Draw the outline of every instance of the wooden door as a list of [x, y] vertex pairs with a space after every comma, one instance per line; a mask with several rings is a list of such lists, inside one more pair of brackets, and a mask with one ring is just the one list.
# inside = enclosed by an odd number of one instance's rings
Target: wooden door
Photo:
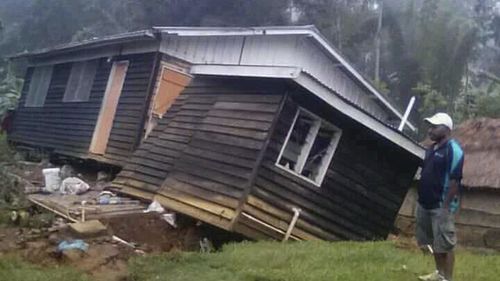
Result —
[[104, 154], [107, 146], [113, 123], [118, 104], [125, 79], [129, 63], [128, 61], [118, 61], [113, 63], [101, 107], [96, 125], [94, 131], [92, 141], [89, 150], [91, 153], [98, 154]]

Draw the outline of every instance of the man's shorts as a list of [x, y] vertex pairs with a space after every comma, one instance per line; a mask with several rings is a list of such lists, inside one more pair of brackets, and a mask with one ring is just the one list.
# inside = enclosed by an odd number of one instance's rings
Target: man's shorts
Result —
[[457, 242], [455, 227], [455, 223], [454, 214], [451, 213], [441, 208], [433, 209], [425, 209], [418, 204], [416, 218], [416, 238], [419, 246], [423, 247], [427, 245], [431, 245], [435, 253], [446, 253], [452, 251]]

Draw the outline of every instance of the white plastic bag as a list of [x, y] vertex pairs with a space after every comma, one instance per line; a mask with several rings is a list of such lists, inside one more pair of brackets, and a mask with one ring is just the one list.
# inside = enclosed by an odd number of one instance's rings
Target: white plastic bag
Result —
[[148, 207], [147, 209], [143, 211], [144, 213], [155, 212], [159, 213], [163, 213], [165, 210], [158, 201], [153, 201]]
[[60, 193], [65, 194], [81, 194], [89, 190], [90, 186], [82, 180], [78, 178], [74, 177], [69, 177], [62, 181], [61, 187], [60, 189]]
[[75, 172], [74, 168], [70, 165], [68, 164], [66, 164], [61, 167], [59, 175], [60, 175], [61, 180], [63, 180], [70, 177], [74, 176]]
[[57, 168], [49, 168], [47, 169], [43, 169], [42, 171], [44, 175], [45, 179], [45, 186], [44, 191], [53, 192], [58, 191], [61, 185], [61, 179], [59, 175], [61, 169]]
[[162, 217], [166, 222], [172, 226], [172, 227], [177, 228], [176, 221], [176, 214], [174, 213], [165, 213], [167, 214], [163, 214]]

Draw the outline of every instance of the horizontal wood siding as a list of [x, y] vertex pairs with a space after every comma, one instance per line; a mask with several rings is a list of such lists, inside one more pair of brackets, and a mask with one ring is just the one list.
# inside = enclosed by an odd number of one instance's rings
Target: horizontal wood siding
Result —
[[107, 148], [103, 157], [122, 166], [135, 149], [136, 141], [140, 133], [142, 136], [141, 127], [142, 129], [143, 116], [150, 106], [146, 104], [148, 100], [150, 80], [153, 74], [155, 59], [155, 53], [143, 54], [119, 57], [119, 60], [128, 60], [129, 64], [125, 80], [110, 135]]
[[140, 190], [152, 194], [157, 194], [156, 198], [170, 208], [223, 228], [228, 229], [249, 182], [259, 153], [262, 149], [269, 132], [274, 117], [277, 113], [282, 98], [283, 88], [281, 82], [270, 82], [255, 80], [195, 77], [191, 83], [176, 100], [171, 108], [153, 131], [149, 138], [142, 143], [114, 182], [114, 186], [128, 190]]
[[10, 136], [10, 140], [20, 143], [26, 144], [51, 150], [59, 149], [69, 151], [76, 154], [86, 154], [90, 143], [108, 78], [110, 69], [110, 65], [104, 59], [100, 59], [97, 71], [88, 102], [63, 102], [63, 97], [71, 69], [72, 63], [59, 64], [54, 66], [52, 77], [44, 105], [41, 107], [26, 107], [24, 106], [30, 83], [33, 68], [28, 69], [25, 79], [22, 93], [13, 123], [13, 131]]
[[[262, 234], [271, 230], [270, 226], [282, 231], [274, 230], [273, 236], [283, 237], [293, 216], [292, 208], [301, 208], [300, 216], [292, 235], [295, 239], [361, 240], [384, 239], [392, 228], [395, 217], [412, 179], [419, 161], [412, 158], [398, 147], [388, 143], [367, 129], [335, 111], [324, 107], [317, 101], [310, 101], [296, 94], [293, 99], [288, 100], [281, 114], [253, 188], [243, 208], [244, 213], [257, 219], [269, 226], [241, 220], [239, 224]], [[340, 141], [321, 187], [316, 186], [282, 169], [274, 166], [297, 109], [297, 103], [344, 130]]]
[[[24, 107], [31, 79], [33, 68], [29, 68], [25, 77], [25, 81], [13, 124], [13, 130], [9, 138], [15, 142], [58, 152], [85, 157], [89, 156], [88, 151], [107, 84], [112, 63], [108, 63], [106, 58], [100, 59], [89, 100], [85, 102], [62, 102], [71, 69], [72, 63], [67, 63], [54, 65], [54, 70], [45, 102], [42, 107]], [[142, 54], [114, 58], [118, 60], [129, 60], [130, 63], [110, 138], [109, 147], [104, 158], [99, 158], [104, 161], [109, 161], [114, 164], [120, 165], [124, 158], [131, 153], [147, 93], [147, 87], [152, 68], [154, 54]]]

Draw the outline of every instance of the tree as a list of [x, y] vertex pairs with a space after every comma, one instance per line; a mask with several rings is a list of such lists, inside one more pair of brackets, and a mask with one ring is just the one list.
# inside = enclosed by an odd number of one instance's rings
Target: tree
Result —
[[15, 108], [22, 91], [23, 79], [17, 78], [13, 73], [9, 65], [5, 68], [0, 69], [0, 77], [4, 77], [3, 78], [0, 83], [0, 118], [4, 115], [7, 110], [10, 110]]
[[[277, 0], [79, 0], [1, 0], [0, 5], [0, 15], [3, 25], [3, 35], [0, 39], [0, 55], [9, 54], [112, 34], [149, 28], [153, 26], [246, 26], [290, 24], [290, 7], [294, 8], [299, 18], [296, 24], [314, 24], [365, 76], [374, 77], [375, 69], [379, 70], [379, 81], [373, 82], [403, 109], [410, 98], [414, 94], [420, 97], [416, 105], [423, 108], [411, 116], [414, 123], [421, 119], [419, 115], [432, 109], [431, 102], [437, 102], [442, 109], [454, 114], [461, 114], [461, 104], [465, 96], [480, 95], [475, 89], [487, 89], [491, 82], [481, 77], [464, 78], [473, 69], [485, 70], [498, 75], [500, 70], [500, 0], [492, 0]], [[377, 51], [381, 54], [379, 68], [374, 65]], [[377, 33], [381, 4], [383, 8], [380, 29]], [[374, 47], [378, 33], [380, 40], [379, 48]], [[486, 95], [491, 102], [495, 93], [490, 92]]]

